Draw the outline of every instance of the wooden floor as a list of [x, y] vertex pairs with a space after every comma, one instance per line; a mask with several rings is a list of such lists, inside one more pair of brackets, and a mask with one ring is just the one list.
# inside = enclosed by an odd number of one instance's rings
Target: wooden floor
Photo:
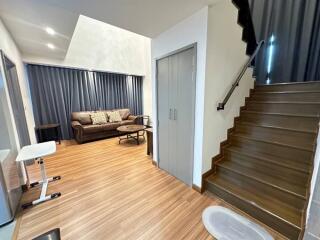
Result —
[[[18, 231], [18, 239], [28, 240], [53, 228], [60, 228], [63, 240], [74, 239], [102, 240], [111, 239], [163, 239], [167, 240], [174, 239], [213, 239], [205, 230], [201, 220], [201, 213], [207, 206], [224, 204], [219, 200], [200, 194], [160, 169], [151, 164], [151, 158], [146, 155], [146, 144], [137, 145], [123, 142], [120, 146], [116, 138], [79, 145], [62, 143], [55, 155], [45, 158], [48, 176], [61, 175], [61, 180], [50, 184], [49, 193], [59, 191], [63, 194], [60, 198], [44, 203], [22, 212], [20, 222], [20, 227]], [[24, 194], [22, 202], [27, 202], [38, 197], [39, 189], [33, 189]], [[39, 178], [38, 165], [28, 167], [30, 178], [34, 181]]]

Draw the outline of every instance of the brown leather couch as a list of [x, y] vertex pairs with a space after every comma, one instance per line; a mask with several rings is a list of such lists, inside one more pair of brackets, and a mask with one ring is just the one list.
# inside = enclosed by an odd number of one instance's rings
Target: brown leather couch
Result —
[[[89, 141], [115, 136], [119, 135], [117, 128], [122, 125], [136, 124], [138, 117], [131, 115], [129, 109], [117, 109], [113, 110], [104, 110], [101, 112], [119, 111], [122, 121], [120, 122], [116, 122], [97, 125], [93, 125], [90, 115], [94, 111], [72, 112], [72, 126], [74, 134], [75, 140], [79, 143], [83, 143]], [[97, 111], [100, 112], [102, 111]]]

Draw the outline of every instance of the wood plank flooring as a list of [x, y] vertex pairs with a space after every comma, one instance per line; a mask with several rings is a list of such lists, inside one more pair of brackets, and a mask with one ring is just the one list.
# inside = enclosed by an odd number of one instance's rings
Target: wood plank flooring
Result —
[[[63, 240], [80, 239], [96, 240], [117, 239], [166, 239], [212, 239], [203, 226], [201, 216], [203, 209], [210, 205], [225, 204], [219, 199], [200, 194], [160, 169], [152, 165], [150, 157], [146, 155], [146, 143], [138, 146], [131, 142], [118, 144], [118, 139], [114, 138], [80, 145], [64, 142], [58, 149], [56, 154], [45, 159], [48, 176], [61, 175], [62, 179], [49, 185], [49, 193], [60, 191], [63, 195], [59, 198], [22, 211], [18, 239], [27, 240], [54, 228], [60, 228]], [[27, 202], [38, 197], [39, 187], [25, 193], [21, 202]], [[30, 178], [34, 181], [39, 179], [39, 170], [36, 164], [28, 168]]]

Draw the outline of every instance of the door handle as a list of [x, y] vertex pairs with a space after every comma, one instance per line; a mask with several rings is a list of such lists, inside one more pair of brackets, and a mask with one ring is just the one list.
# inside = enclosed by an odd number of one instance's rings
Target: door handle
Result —
[[169, 114], [169, 120], [173, 119], [172, 118], [172, 109], [170, 107]]
[[177, 120], [177, 111], [178, 110], [174, 109], [174, 120]]

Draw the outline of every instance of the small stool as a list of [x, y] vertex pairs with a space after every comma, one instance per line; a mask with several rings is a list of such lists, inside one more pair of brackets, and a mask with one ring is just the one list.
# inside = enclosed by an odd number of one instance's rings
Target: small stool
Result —
[[42, 143], [31, 145], [29, 145], [22, 148], [17, 157], [16, 161], [21, 162], [31, 160], [39, 161], [41, 172], [41, 180], [37, 182], [31, 183], [30, 186], [32, 188], [40, 184], [42, 185], [41, 193], [39, 199], [33, 201], [22, 205], [22, 208], [27, 208], [38, 204], [61, 196], [61, 192], [54, 193], [50, 195], [46, 195], [47, 190], [49, 182], [59, 180], [62, 178], [59, 176], [51, 177], [47, 177], [46, 173], [44, 160], [42, 157], [48, 156], [54, 154], [56, 151], [56, 144], [54, 141]]

